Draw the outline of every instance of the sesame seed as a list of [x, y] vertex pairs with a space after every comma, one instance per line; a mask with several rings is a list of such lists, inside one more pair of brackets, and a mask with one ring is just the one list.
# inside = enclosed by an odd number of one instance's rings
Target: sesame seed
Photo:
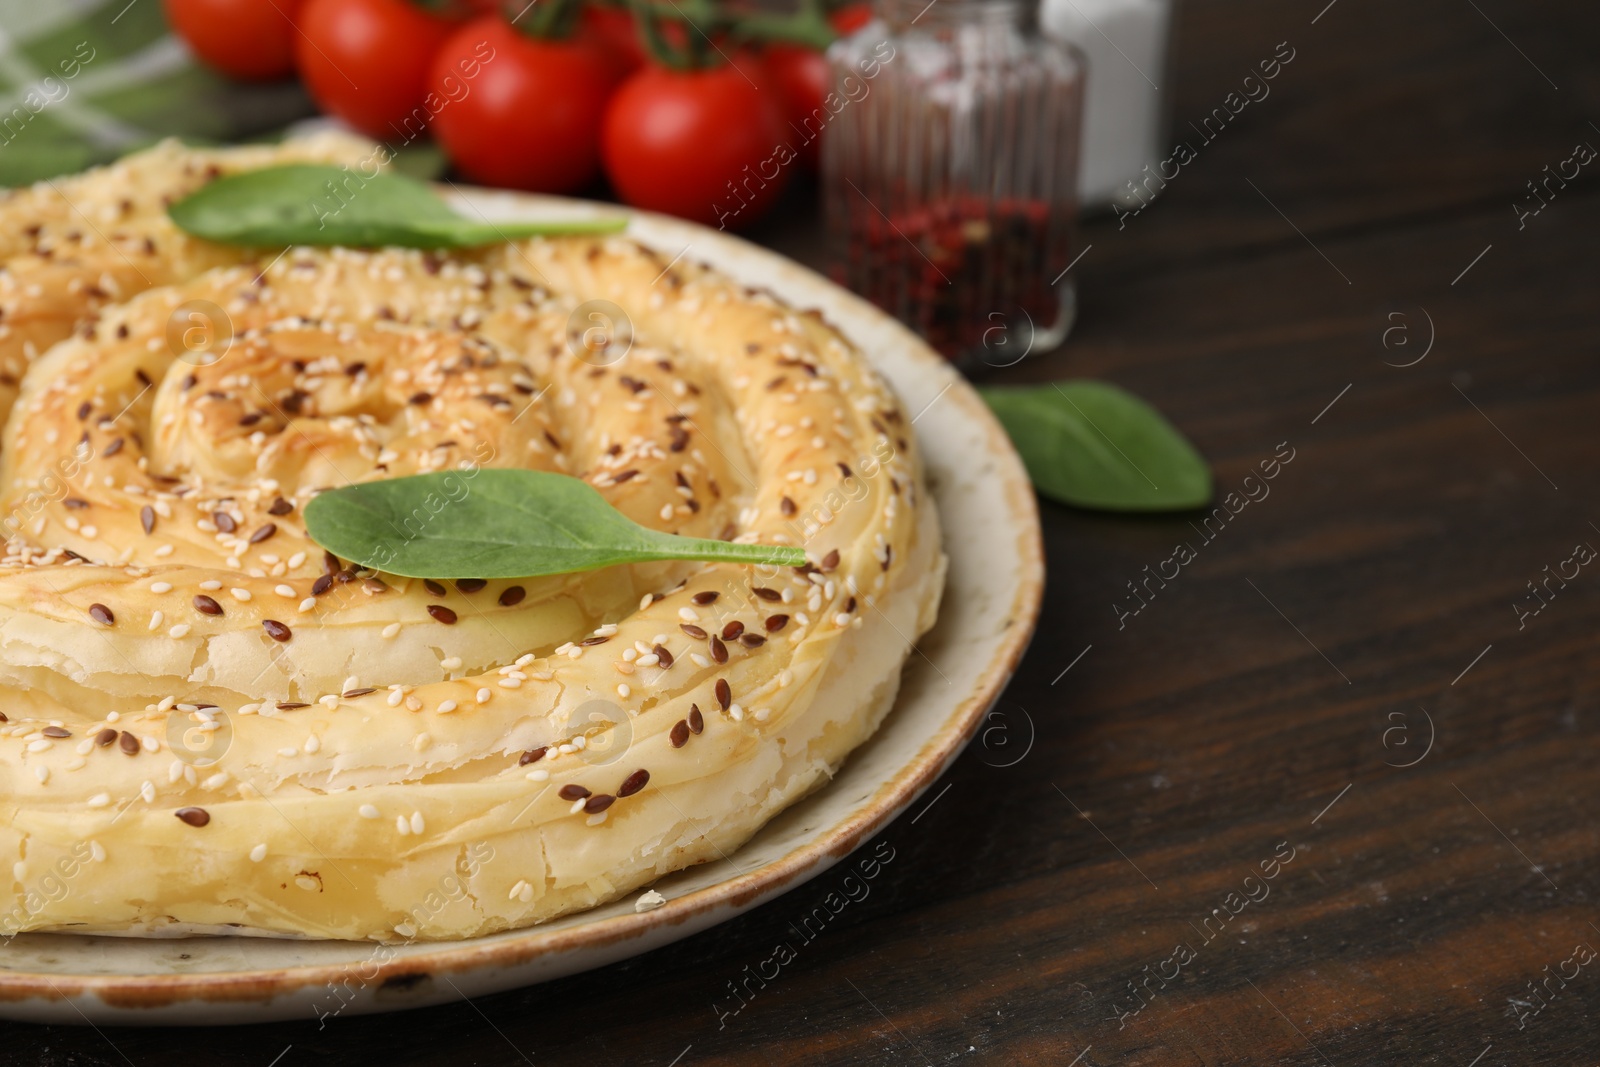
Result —
[[173, 587], [170, 583], [163, 581], [158, 581], [151, 584], [149, 588], [152, 593], [163, 594], [171, 591]]
[[375, 820], [381, 818], [381, 813], [377, 807], [369, 803], [361, 805], [358, 810], [358, 814], [363, 818], [370, 820]]
[[285, 584], [280, 584], [274, 587], [274, 592], [278, 595], [288, 599], [295, 599], [298, 595], [296, 590], [292, 586]]
[[241, 602], [249, 602], [252, 598], [252, 593], [247, 589], [236, 587], [230, 588], [230, 594], [237, 600]]
[[477, 690], [475, 696], [476, 703], [480, 704], [487, 704], [492, 698], [493, 694], [491, 689], [484, 687]]
[[249, 857], [252, 862], [258, 863], [265, 859], [267, 852], [267, 847], [265, 843], [259, 843], [250, 850]]
[[400, 632], [401, 626], [399, 623], [390, 623], [381, 632], [381, 636], [385, 639], [392, 639]]
[[631, 687], [624, 683], [616, 685], [616, 691], [619, 697], [626, 699], [631, 696]]

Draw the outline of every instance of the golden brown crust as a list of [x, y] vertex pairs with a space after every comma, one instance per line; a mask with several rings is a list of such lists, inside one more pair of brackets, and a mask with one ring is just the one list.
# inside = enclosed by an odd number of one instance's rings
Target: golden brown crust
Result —
[[245, 252], [193, 238], [177, 229], [166, 216], [166, 206], [218, 176], [293, 161], [356, 164], [373, 156], [374, 145], [354, 137], [329, 133], [272, 146], [207, 150], [187, 148], [171, 139], [105, 167], [0, 193], [0, 418], [10, 409], [20, 380], [32, 360], [109, 306], [150, 288], [189, 279], [214, 266], [241, 262]]
[[[936, 517], [924, 494], [907, 419], [882, 381], [828, 325], [694, 265], [672, 264], [626, 240], [532, 240], [463, 256], [297, 249], [275, 263], [225, 267], [102, 310], [92, 329], [57, 346], [30, 369], [0, 452], [0, 513], [14, 534], [0, 570], [0, 687], [14, 711], [0, 731], [1, 851], [13, 854], [19, 908], [6, 928], [129, 931], [210, 928], [345, 938], [447, 938], [521, 926], [612, 898], [669, 871], [734, 849], [780, 808], [821, 783], [888, 710], [910, 641], [932, 624], [944, 573]], [[299, 513], [319, 488], [427, 470], [455, 470], [463, 494], [479, 466], [520, 466], [577, 474], [637, 521], [674, 533], [804, 544], [813, 563], [800, 571], [668, 562], [529, 581], [428, 583], [331, 564], [306, 537]], [[200, 300], [221, 309], [234, 341], [215, 363], [166, 341], [173, 314]], [[626, 309], [634, 338], [590, 333], [580, 303], [601, 298]], [[73, 866], [72, 892], [32, 909], [31, 882], [64, 863]]]

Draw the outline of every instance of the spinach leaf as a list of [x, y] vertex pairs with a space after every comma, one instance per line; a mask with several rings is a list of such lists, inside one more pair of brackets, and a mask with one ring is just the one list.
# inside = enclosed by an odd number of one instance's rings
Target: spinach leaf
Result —
[[474, 247], [526, 236], [615, 233], [626, 227], [625, 217], [542, 221], [487, 221], [458, 215], [424, 183], [395, 173], [364, 174], [350, 168], [318, 164], [288, 164], [221, 177], [169, 206], [168, 214], [179, 228], [192, 235], [227, 244], [251, 246], [301, 245], [362, 247], [395, 246], [426, 249]]
[[1079, 507], [1112, 511], [1155, 511], [1182, 510], [1202, 506], [1211, 499], [1212, 481], [1208, 466], [1191, 444], [1155, 409], [1129, 392], [1107, 382], [1077, 379], [1038, 386], [981, 388], [980, 392], [1012, 438], [1037, 490], [1044, 496]]
[[611, 505], [588, 483], [568, 475], [513, 469], [480, 469], [434, 473], [361, 483], [320, 493], [306, 505], [304, 516], [311, 539], [340, 558], [401, 576], [440, 579], [534, 577], [591, 570], [619, 564], [676, 559], [798, 566], [807, 561], [800, 547], [740, 544], [665, 534], [636, 524]]

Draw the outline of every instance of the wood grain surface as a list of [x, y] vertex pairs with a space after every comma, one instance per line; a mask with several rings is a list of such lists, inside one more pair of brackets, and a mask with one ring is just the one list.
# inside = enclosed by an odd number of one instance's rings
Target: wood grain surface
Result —
[[[1575, 0], [1193, 0], [1181, 9], [1176, 66], [1160, 87], [1197, 156], [1140, 215], [1085, 225], [1078, 328], [1064, 350], [988, 376], [997, 381], [1108, 377], [1158, 404], [1214, 464], [1219, 490], [1257, 496], [1235, 515], [1123, 518], [1045, 506], [1051, 584], [1037, 639], [991, 724], [929, 797], [862, 852], [892, 857], [812, 941], [790, 928], [843, 886], [843, 866], [750, 914], [678, 945], [558, 983], [404, 1015], [198, 1031], [8, 1027], [0, 1064], [667, 1064], [1338, 1065], [1494, 1066], [1600, 1063], [1600, 907], [1600, 670], [1600, 565], [1569, 564], [1578, 545], [1600, 546], [1599, 162], [1520, 224], [1514, 206], [1581, 141], [1600, 146], [1600, 7]], [[1207, 145], [1187, 131], [1284, 41], [1295, 53], [1270, 88]], [[815, 261], [815, 217], [801, 194], [755, 238]], [[1197, 554], [1178, 576], [1131, 593], [1182, 541]], [[798, 955], [765, 985], [749, 977], [786, 940]], [[1277, 477], [1245, 479], [1278, 454]]]

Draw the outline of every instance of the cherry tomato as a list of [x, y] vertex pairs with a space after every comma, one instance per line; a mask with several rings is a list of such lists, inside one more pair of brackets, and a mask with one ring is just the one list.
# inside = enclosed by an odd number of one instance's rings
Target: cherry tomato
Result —
[[433, 124], [434, 133], [458, 168], [473, 180], [492, 185], [545, 192], [571, 192], [591, 181], [599, 171], [601, 128], [607, 102], [618, 80], [613, 57], [602, 42], [581, 34], [561, 41], [528, 37], [496, 15], [468, 23], [447, 41], [434, 60], [429, 82], [430, 96], [442, 99]]
[[640, 39], [632, 13], [625, 8], [599, 5], [591, 2], [585, 4], [580, 16], [582, 32], [603, 42], [616, 56], [622, 74], [627, 75], [645, 64], [647, 53]]
[[867, 3], [855, 3], [841, 7], [827, 16], [835, 31], [841, 36], [847, 36], [869, 23], [874, 16], [871, 5]]
[[301, 32], [296, 47], [297, 65], [307, 88], [320, 107], [371, 136], [392, 138], [398, 135], [410, 140], [426, 122], [429, 114], [422, 106], [431, 59], [458, 24], [431, 15], [407, 0], [307, 0], [298, 21]]
[[164, 0], [163, 6], [170, 27], [204, 63], [238, 80], [269, 80], [283, 77], [293, 72], [297, 33], [293, 22], [304, 0]]
[[824, 98], [833, 88], [833, 75], [830, 65], [822, 53], [803, 46], [773, 43], [763, 53], [765, 65], [781, 96], [790, 142], [806, 165], [815, 169], [818, 162], [822, 130], [831, 116], [824, 106]]
[[796, 157], [784, 134], [782, 112], [772, 93], [757, 88], [767, 77], [759, 62], [741, 53], [728, 65], [683, 73], [649, 64], [624, 83], [613, 98], [605, 116], [602, 146], [606, 171], [618, 195], [631, 205], [725, 227], [746, 226], [772, 205], [791, 169], [787, 164]]

